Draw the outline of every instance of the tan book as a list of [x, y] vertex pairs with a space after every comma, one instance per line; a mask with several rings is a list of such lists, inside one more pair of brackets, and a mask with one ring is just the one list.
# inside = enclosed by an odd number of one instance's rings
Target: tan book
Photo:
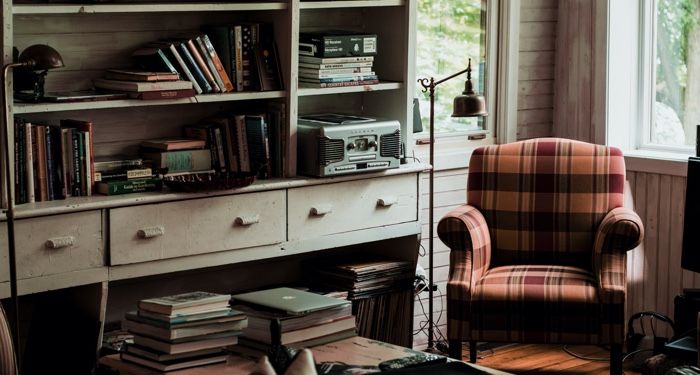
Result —
[[148, 323], [142, 320], [138, 321], [133, 319], [138, 319], [138, 315], [127, 315], [121, 326], [130, 332], [158, 339], [167, 340], [173, 340], [224, 332], [244, 330], [247, 326], [247, 319], [242, 319], [234, 321], [215, 323], [204, 325], [188, 327], [177, 327], [173, 326], [169, 328], [156, 326]]
[[221, 353], [213, 355], [205, 355], [182, 360], [176, 360], [164, 362], [155, 361], [150, 359], [127, 353], [121, 353], [121, 360], [134, 363], [160, 371], [166, 372], [195, 367], [203, 366], [218, 363], [225, 362], [228, 357], [228, 353]]
[[207, 145], [205, 140], [190, 138], [164, 138], [162, 139], [158, 139], [146, 140], [141, 142], [141, 146], [156, 149], [167, 151], [179, 150], [194, 149], [202, 149]]
[[137, 70], [108, 69], [105, 73], [104, 78], [112, 80], [137, 81], [145, 82], [166, 81], [176, 81], [180, 78], [177, 73], [167, 72], [153, 72]]
[[[297, 342], [311, 340], [318, 337], [327, 336], [341, 331], [354, 330], [356, 326], [355, 316], [349, 316], [342, 318], [292, 331], [282, 332], [280, 339], [281, 344], [285, 345]], [[273, 344], [273, 338], [269, 325], [265, 330], [258, 327], [253, 327], [244, 329], [244, 334], [247, 338], [267, 344]], [[271, 322], [275, 325], [275, 320]]]
[[158, 91], [175, 90], [185, 90], [193, 88], [191, 81], [184, 81], [180, 80], [176, 81], [147, 82], [127, 81], [104, 79], [95, 79], [93, 82], [96, 88], [119, 91], [136, 92]]
[[219, 294], [200, 291], [186, 293], [140, 300], [138, 304], [139, 309], [155, 312], [167, 315], [172, 315], [187, 310], [193, 310], [197, 312], [213, 310], [220, 307], [220, 305], [227, 306], [231, 297], [227, 294]]
[[210, 338], [204, 337], [200, 339], [194, 339], [190, 341], [180, 342], [167, 342], [159, 340], [136, 334], [133, 337], [135, 344], [169, 354], [178, 354], [188, 352], [214, 348], [219, 348], [232, 345], [236, 345], [238, 341], [237, 335], [230, 334], [222, 335], [210, 335]]

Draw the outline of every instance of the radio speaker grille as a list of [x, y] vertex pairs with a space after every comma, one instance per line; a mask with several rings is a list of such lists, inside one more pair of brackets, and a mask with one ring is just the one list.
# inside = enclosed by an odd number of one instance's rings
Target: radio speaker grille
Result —
[[400, 158], [400, 131], [396, 129], [395, 133], [382, 135], [380, 137], [380, 153], [382, 157], [387, 157]]
[[337, 139], [321, 138], [319, 143], [319, 160], [320, 164], [326, 166], [332, 163], [344, 160], [344, 141], [341, 139]]

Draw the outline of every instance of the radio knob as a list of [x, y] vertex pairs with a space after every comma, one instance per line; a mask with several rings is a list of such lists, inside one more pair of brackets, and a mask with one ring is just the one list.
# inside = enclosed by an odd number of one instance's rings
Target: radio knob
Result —
[[369, 147], [372, 148], [376, 148], [377, 146], [377, 145], [376, 141], [370, 141], [368, 144]]
[[350, 143], [347, 145], [347, 149], [350, 150], [356, 149], [354, 148], [356, 147], [354, 143]]

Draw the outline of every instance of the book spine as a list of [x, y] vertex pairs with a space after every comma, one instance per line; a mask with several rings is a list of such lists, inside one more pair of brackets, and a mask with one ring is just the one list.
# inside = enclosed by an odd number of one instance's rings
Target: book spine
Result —
[[127, 94], [131, 99], [148, 100], [154, 100], [171, 99], [182, 98], [195, 97], [195, 89], [185, 89], [183, 90], [167, 90], [153, 91], [139, 92], [137, 93], [131, 92]]
[[205, 28], [206, 33], [220, 60], [231, 83], [231, 91], [235, 91], [236, 87], [235, 80], [235, 66], [233, 52], [233, 40], [232, 27], [228, 26], [211, 26]]
[[244, 115], [235, 115], [235, 136], [238, 153], [238, 158], [240, 167], [239, 172], [251, 172], [251, 166], [247, 141], [246, 127]]
[[222, 136], [220, 126], [216, 126], [213, 128], [214, 132], [214, 139], [216, 144], [216, 148], [221, 168], [220, 171], [227, 171], [229, 161], [227, 160], [225, 151], [224, 150], [224, 144]]
[[95, 172], [95, 176], [96, 182], [105, 182], [119, 180], [127, 180], [141, 178], [146, 178], [157, 177], [157, 174], [154, 174], [152, 168], [140, 168], [138, 169], [133, 169], [113, 171]]
[[219, 160], [218, 153], [216, 146], [216, 142], [214, 132], [214, 127], [211, 126], [206, 128], [207, 134], [206, 136], [207, 146], [209, 148], [211, 156], [211, 166], [213, 170], [220, 171], [221, 169], [221, 164]]
[[156, 191], [162, 189], [162, 180], [158, 178], [145, 178], [141, 179], [136, 179], [124, 181], [119, 181], [101, 182], [97, 183], [97, 193], [108, 195], [116, 195], [149, 191]]
[[311, 70], [327, 70], [344, 69], [367, 68], [371, 69], [373, 65], [373, 62], [366, 62], [344, 63], [322, 64], [305, 63], [301, 62], [300, 61], [299, 66], [300, 72], [302, 69]]
[[71, 144], [70, 133], [68, 129], [61, 129], [61, 157], [63, 176], [63, 196], [67, 197], [71, 196], [71, 169], [72, 165], [71, 158]]
[[218, 124], [220, 129], [223, 134], [225, 145], [225, 149], [227, 157], [227, 163], [229, 167], [228, 171], [235, 172], [240, 171], [237, 148], [236, 147], [235, 126], [232, 122], [227, 120], [223, 123]]
[[84, 149], [85, 155], [84, 159], [85, 177], [86, 195], [91, 197], [93, 188], [93, 175], [94, 171], [92, 167], [92, 155], [93, 151], [92, 142], [92, 132], [86, 131], [83, 134], [84, 142]]
[[53, 152], [52, 153], [53, 146], [53, 142], [51, 138], [51, 127], [46, 125], [44, 137], [45, 141], [46, 156], [47, 176], [47, 192], [48, 200], [55, 200], [56, 198], [54, 188], [54, 174], [55, 170]]
[[245, 116], [245, 125], [251, 170], [256, 173], [260, 179], [266, 179], [270, 177], [269, 152], [269, 142], [266, 123], [264, 116]]
[[187, 47], [186, 43], [179, 43], [180, 52], [198, 84], [199, 84], [204, 94], [212, 92], [212, 88], [209, 84], [194, 58]]
[[254, 54], [253, 48], [254, 46], [253, 25], [249, 24], [241, 24], [242, 36], [241, 55], [241, 59], [243, 90], [246, 91], [256, 90], [256, 76], [253, 58]]
[[18, 204], [27, 203], [26, 189], [25, 187], [26, 183], [24, 180], [26, 177], [24, 151], [25, 146], [24, 135], [24, 121], [15, 117], [14, 121], [15, 155], [14, 163], [15, 169], [14, 168], [15, 184], [15, 203]]
[[25, 144], [25, 168], [26, 170], [25, 179], [27, 194], [27, 203], [35, 203], [34, 175], [34, 152], [33, 145], [34, 143], [33, 138], [32, 125], [28, 122], [24, 124]]
[[118, 160], [95, 162], [94, 165], [96, 172], [99, 172], [113, 170], [130, 168], [135, 167], [139, 167], [143, 165], [142, 159], [133, 159], [131, 160]]
[[85, 173], [86, 175], [85, 162], [85, 132], [77, 131], [78, 135], [78, 161], [80, 168], [80, 182], [81, 180], [80, 188], [81, 196], [87, 196], [87, 183]]
[[237, 91], [244, 91], [245, 86], [243, 80], [243, 41], [242, 26], [237, 25], [233, 27], [234, 33], [234, 60], [236, 76], [236, 85]]
[[187, 172], [196, 171], [203, 171], [211, 169], [211, 158], [210, 151], [206, 149], [201, 150], [186, 150], [150, 153], [144, 153], [145, 158], [153, 160], [156, 168], [167, 168], [169, 173]]
[[174, 58], [178, 64], [180, 73], [186, 77], [191, 83], [192, 81], [193, 88], [198, 94], [202, 94], [203, 90], [199, 84], [183, 59], [178, 52], [174, 44], [170, 44], [169, 49], [171, 54]]
[[208, 68], [211, 73], [214, 80], [222, 93], [227, 91], [221, 76], [214, 63], [210, 54], [200, 35], [194, 38], [194, 42], [199, 49], [198, 51], [201, 55]]
[[81, 187], [82, 183], [80, 156], [80, 151], [81, 145], [79, 132], [75, 129], [71, 129], [72, 148], [73, 176], [73, 186], [72, 188], [73, 192], [72, 196], [83, 196]]
[[46, 153], [46, 141], [45, 132], [46, 134], [45, 126], [41, 125], [35, 126], [37, 138], [36, 144], [37, 146], [37, 157], [36, 157], [38, 169], [37, 177], [37, 183], [40, 199], [40, 201], [47, 201], [49, 197], [48, 192], [47, 174]]
[[377, 74], [371, 70], [373, 68], [355, 68], [333, 69], [326, 69], [320, 70], [299, 68], [299, 76], [307, 76], [313, 78], [333, 78], [338, 76], [357, 75], [372, 75]]
[[170, 60], [168, 58], [165, 53], [162, 49], [158, 49], [158, 56], [172, 73], [177, 73], [177, 71]]
[[380, 82], [377, 80], [365, 80], [361, 81], [353, 81], [330, 83], [320, 83], [304, 82], [300, 82], [300, 86], [304, 87], [327, 88], [340, 87], [357, 86], [378, 84]]
[[324, 35], [304, 33], [300, 33], [299, 42], [299, 51], [300, 55], [324, 58], [342, 57], [351, 56], [361, 56], [376, 55], [377, 51], [377, 36], [372, 34], [356, 35]]
[[299, 56], [299, 60], [300, 62], [316, 64], [338, 64], [368, 62], [374, 62], [374, 56], [360, 56], [346, 57], [326, 58], [322, 58], [306, 56]]
[[378, 79], [377, 75], [364, 75], [360, 74], [360, 75], [345, 76], [341, 77], [327, 78], [306, 78], [300, 77], [300, 81], [316, 83], [335, 83], [342, 82], [361, 81], [365, 81], [376, 80]]
[[213, 92], [221, 92], [212, 74], [209, 70], [205, 62], [194, 43], [191, 39], [186, 42], [188, 48], [194, 59], [206, 78], [211, 87]]
[[229, 92], [234, 90], [233, 85], [221, 60], [217, 52], [209, 38], [205, 33], [201, 37], [203, 43], [212, 61], [215, 68], [219, 74], [222, 81], [223, 86], [226, 90], [225, 91]]

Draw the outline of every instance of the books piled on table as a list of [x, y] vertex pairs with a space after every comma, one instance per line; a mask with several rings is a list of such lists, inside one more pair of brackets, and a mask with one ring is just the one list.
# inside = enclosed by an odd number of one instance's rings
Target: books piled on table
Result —
[[140, 158], [124, 156], [115, 156], [107, 158], [98, 158], [95, 163], [94, 172], [95, 189], [98, 193], [108, 195], [115, 195], [141, 192], [152, 191], [158, 191], [162, 189], [162, 181], [159, 170], [152, 167], [151, 163]]
[[72, 196], [90, 196], [93, 192], [93, 165], [94, 155], [92, 123], [88, 121], [72, 120], [61, 120], [59, 125], [33, 122], [20, 118], [14, 118], [14, 136], [15, 204], [63, 199]]
[[192, 138], [163, 138], [159, 139], [144, 140], [140, 144], [140, 156], [150, 161], [153, 168], [166, 171], [166, 175], [184, 174], [208, 172], [212, 172], [212, 163], [210, 150], [206, 148], [206, 143], [204, 140]]
[[222, 362], [226, 361], [227, 355], [223, 348], [236, 344], [241, 331], [246, 328], [248, 322], [244, 313], [229, 308], [230, 295], [201, 292], [193, 292], [184, 294], [141, 300], [138, 304], [138, 311], [127, 313], [122, 325], [133, 335], [133, 344], [127, 346], [126, 351], [121, 354], [121, 360], [140, 366], [158, 371], [164, 372]]
[[[177, 72], [167, 71], [163, 71], [158, 66], [150, 66], [155, 70], [141, 70], [111, 69], [106, 71], [104, 78], [100, 79], [96, 79], [92, 82], [97, 89], [125, 93], [129, 98], [145, 100], [162, 99], [168, 99], [192, 97], [196, 94], [190, 81], [181, 80]], [[155, 49], [144, 50], [143, 49], [136, 52], [147, 51], [158, 56]]]
[[267, 290], [235, 295], [233, 297], [236, 309], [244, 311], [248, 317], [249, 323], [239, 341], [241, 345], [266, 353], [273, 345], [283, 345], [293, 348], [301, 348], [319, 345], [339, 340], [356, 335], [355, 318], [352, 314], [352, 306], [349, 301], [325, 296], [319, 294], [291, 288], [277, 288]]
[[378, 77], [373, 68], [374, 57], [377, 53], [377, 34], [360, 34], [353, 32], [332, 30], [321, 32], [308, 32], [300, 34], [299, 51], [299, 81], [301, 87], [314, 87], [319, 88], [370, 85], [379, 83]]

